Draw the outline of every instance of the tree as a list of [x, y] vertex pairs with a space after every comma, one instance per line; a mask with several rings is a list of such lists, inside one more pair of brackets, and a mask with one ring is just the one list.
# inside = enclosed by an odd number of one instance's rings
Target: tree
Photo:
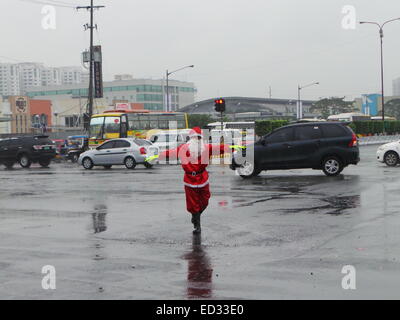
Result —
[[398, 120], [400, 120], [400, 99], [393, 99], [385, 103], [385, 116], [389, 116], [394, 117]]
[[324, 119], [328, 118], [328, 116], [343, 113], [347, 113], [356, 111], [353, 105], [353, 101], [344, 101], [345, 96], [341, 98], [337, 97], [332, 97], [330, 98], [325, 98], [320, 100], [311, 106], [310, 111], [314, 113], [319, 113]]
[[196, 114], [188, 114], [188, 123], [190, 128], [197, 127], [204, 128], [208, 125], [207, 124], [214, 122], [214, 121], [210, 115]]

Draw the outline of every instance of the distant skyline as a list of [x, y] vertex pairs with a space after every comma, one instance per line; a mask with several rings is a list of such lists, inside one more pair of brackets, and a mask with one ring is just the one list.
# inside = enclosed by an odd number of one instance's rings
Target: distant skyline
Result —
[[[354, 5], [357, 21], [365, 20], [382, 22], [389, 19], [400, 17], [400, 2], [396, 0], [385, 0], [385, 6], [378, 0], [329, 1], [313, 0], [245, 0], [139, 0], [135, 1], [119, 0], [95, 0], [95, 5], [106, 5], [104, 9], [95, 12], [95, 20], [99, 28], [95, 33], [95, 43], [103, 45], [104, 73], [106, 82], [112, 80], [115, 74], [131, 74], [136, 78], [148, 78], [159, 79], [165, 76], [166, 69], [173, 70], [186, 65], [194, 64], [195, 68], [173, 74], [172, 79], [194, 82], [198, 90], [197, 101], [220, 96], [268, 97], [270, 85], [273, 98], [297, 99], [297, 86], [319, 81], [320, 85], [304, 89], [301, 96], [305, 99], [316, 99], [332, 96], [345, 96], [347, 100], [359, 97], [364, 93], [380, 93], [378, 27], [370, 25], [356, 25], [355, 29], [346, 30], [342, 28], [343, 10], [344, 5]], [[89, 31], [84, 31], [83, 27], [89, 20], [88, 11], [75, 11], [74, 6], [89, 5], [89, 0], [1, 0], [0, 9], [4, 14], [0, 22], [2, 32], [2, 45], [0, 51], [0, 62], [41, 62], [48, 66], [74, 66], [81, 65], [80, 53], [89, 47]], [[400, 21], [386, 26], [384, 31], [385, 75], [386, 95], [392, 95], [392, 80], [400, 76], [400, 64], [397, 53], [400, 48]], [[41, 13], [43, 6], [50, 3], [56, 5], [56, 30], [46, 30], [42, 29], [42, 21], [45, 15]]]

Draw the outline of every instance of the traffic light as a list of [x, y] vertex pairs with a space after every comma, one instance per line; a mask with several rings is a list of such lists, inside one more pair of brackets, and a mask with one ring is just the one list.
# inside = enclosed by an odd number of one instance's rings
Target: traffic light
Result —
[[215, 111], [218, 112], [225, 112], [226, 109], [225, 100], [221, 98], [216, 100], [215, 101]]

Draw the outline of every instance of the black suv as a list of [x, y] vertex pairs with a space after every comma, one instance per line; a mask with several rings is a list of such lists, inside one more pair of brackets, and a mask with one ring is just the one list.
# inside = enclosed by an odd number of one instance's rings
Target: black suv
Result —
[[48, 167], [52, 160], [56, 155], [56, 148], [52, 141], [46, 136], [23, 136], [25, 137], [11, 138], [0, 140], [0, 163], [5, 165], [7, 168], [11, 168], [17, 162], [24, 168], [28, 168], [32, 165], [30, 164], [38, 162], [43, 167]]
[[[298, 169], [302, 168], [321, 169], [328, 176], [337, 176], [347, 166], [351, 164], [356, 164], [360, 161], [358, 144], [356, 135], [346, 123], [334, 122], [311, 122], [292, 124], [275, 130], [262, 138], [254, 144], [254, 160], [243, 157], [243, 154], [236, 152], [233, 156], [231, 169], [236, 170], [244, 178], [256, 176], [263, 170], [288, 169]], [[252, 152], [250, 146], [248, 152]]]

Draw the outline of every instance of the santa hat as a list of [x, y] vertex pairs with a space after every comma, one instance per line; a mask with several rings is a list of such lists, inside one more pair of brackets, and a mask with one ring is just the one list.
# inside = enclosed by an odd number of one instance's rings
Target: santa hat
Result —
[[203, 133], [200, 127], [194, 127], [189, 133], [189, 137], [195, 137], [193, 136], [202, 137], [203, 135]]

